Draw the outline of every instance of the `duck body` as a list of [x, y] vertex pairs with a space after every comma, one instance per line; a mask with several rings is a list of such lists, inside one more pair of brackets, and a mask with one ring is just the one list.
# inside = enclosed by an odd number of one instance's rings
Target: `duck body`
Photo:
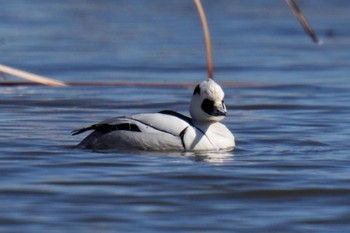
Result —
[[222, 124], [218, 122], [226, 117], [227, 111], [224, 102], [224, 93], [220, 86], [213, 80], [209, 79], [208, 81], [204, 81], [195, 88], [192, 97], [189, 107], [191, 118], [170, 110], [165, 110], [158, 113], [141, 114], [112, 118], [91, 126], [73, 131], [73, 135], [79, 134], [90, 130], [94, 131], [79, 143], [78, 147], [87, 149], [100, 150], [112, 149], [127, 150], [148, 150], [207, 151], [232, 150], [235, 146], [235, 139], [232, 133]]
[[115, 149], [122, 150], [156, 150], [160, 151], [164, 150], [175, 151], [207, 151], [230, 150], [234, 149], [234, 137], [230, 131], [222, 124], [218, 122], [211, 123], [203, 122], [195, 122], [190, 118], [174, 111], [166, 110], [157, 113], [139, 114], [135, 115], [111, 118], [89, 127], [77, 130], [72, 133], [75, 135], [90, 130], [95, 130], [81, 142], [77, 147], [95, 150]]

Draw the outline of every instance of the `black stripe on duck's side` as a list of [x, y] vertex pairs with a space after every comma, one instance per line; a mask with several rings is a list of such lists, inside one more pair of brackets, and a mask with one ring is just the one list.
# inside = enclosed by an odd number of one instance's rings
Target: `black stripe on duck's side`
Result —
[[[185, 121], [191, 126], [195, 128], [199, 131], [205, 136], [206, 136], [206, 133], [202, 130], [194, 125], [191, 118], [174, 111], [170, 110], [164, 110], [159, 112], [160, 113], [168, 115], [171, 115], [179, 118]], [[181, 131], [180, 135], [177, 136], [180, 136], [182, 140], [186, 132], [188, 127], [185, 128], [185, 129]], [[199, 89], [199, 84], [198, 87]]]
[[192, 120], [191, 118], [177, 112], [170, 110], [161, 110], [163, 111], [158, 112], [162, 114], [174, 116], [179, 118], [185, 121], [189, 124], [192, 125]]
[[105, 124], [96, 124], [89, 127], [84, 128], [73, 131], [72, 134], [73, 135], [81, 134], [82, 133], [89, 130], [94, 130], [100, 132], [104, 134], [114, 131], [121, 130], [136, 132], [142, 132], [136, 124], [126, 123], [122, 123], [120, 124], [115, 125]]
[[111, 131], [118, 130], [123, 130], [137, 132], [141, 132], [141, 131], [137, 125], [135, 124], [127, 123], [124, 123], [116, 125], [110, 125], [112, 126], [108, 129]]
[[186, 146], [184, 140], [184, 135], [185, 135], [188, 128], [187, 126], [186, 128], [184, 128], [181, 132], [179, 136], [180, 136], [182, 145], [184, 149], [185, 150], [186, 150]]
[[[114, 124], [103, 123], [99, 124], [95, 124], [88, 127], [72, 131], [72, 136], [77, 135], [85, 132], [90, 130], [94, 130], [103, 134], [105, 134], [109, 133], [113, 131], [122, 130], [136, 132], [142, 132], [138, 126], [134, 123], [126, 123]], [[186, 122], [191, 125], [192, 125], [192, 120], [191, 118], [171, 110], [164, 110], [160, 112], [159, 113], [176, 117]], [[127, 117], [124, 119], [134, 121], [165, 133], [171, 134], [170, 132], [165, 131], [156, 127], [157, 126], [151, 125], [150, 125], [144, 122], [134, 118], [127, 118]], [[173, 136], [180, 136], [178, 135], [173, 135], [172, 133]]]

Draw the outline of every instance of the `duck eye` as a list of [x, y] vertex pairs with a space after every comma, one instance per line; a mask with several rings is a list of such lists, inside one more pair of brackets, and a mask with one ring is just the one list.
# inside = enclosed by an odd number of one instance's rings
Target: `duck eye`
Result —
[[208, 99], [204, 99], [201, 106], [202, 110], [207, 113], [210, 114], [214, 111], [214, 102]]

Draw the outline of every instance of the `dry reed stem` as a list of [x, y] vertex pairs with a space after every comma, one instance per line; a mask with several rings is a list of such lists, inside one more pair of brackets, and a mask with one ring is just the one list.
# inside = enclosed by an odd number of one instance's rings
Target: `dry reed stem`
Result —
[[31, 81], [45, 85], [57, 87], [67, 86], [65, 83], [52, 79], [41, 76], [35, 74], [20, 70], [7, 66], [0, 64], [0, 71], [17, 77]]
[[211, 40], [208, 25], [204, 10], [200, 0], [194, 0], [201, 19], [203, 29], [205, 38], [206, 49], [207, 55], [208, 74], [209, 79], [213, 79], [213, 68], [212, 53]]
[[294, 14], [297, 18], [304, 29], [305, 32], [311, 37], [312, 41], [318, 44], [322, 44], [322, 41], [318, 39], [317, 35], [316, 34], [308, 22], [301, 10], [297, 4], [294, 0], [286, 0], [287, 3], [291, 9]]

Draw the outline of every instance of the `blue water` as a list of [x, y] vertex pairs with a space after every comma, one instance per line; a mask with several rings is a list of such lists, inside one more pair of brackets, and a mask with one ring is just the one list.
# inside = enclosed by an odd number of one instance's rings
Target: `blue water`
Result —
[[237, 147], [233, 152], [225, 153], [110, 152], [99, 153], [71, 148], [86, 135], [70, 136], [72, 130], [98, 122], [108, 117], [171, 109], [187, 114], [189, 101], [194, 87], [206, 77], [205, 52], [200, 20], [191, 0], [165, 1], [28, 1], [2, 1], [0, 19], [0, 63], [76, 84], [65, 88], [53, 88], [34, 85], [4, 85], [20, 79], [1, 74], [0, 99], [1, 112], [0, 117], [0, 232], [294, 232], [350, 232], [350, 148], [349, 144], [350, 128], [350, 32], [348, 28], [350, 17], [350, 6], [347, 0], [327, 1], [298, 1], [315, 30], [324, 42], [322, 47], [311, 43], [283, 1], [202, 1], [207, 13], [214, 48], [215, 79], [225, 90], [229, 116], [223, 121], [237, 138]]

